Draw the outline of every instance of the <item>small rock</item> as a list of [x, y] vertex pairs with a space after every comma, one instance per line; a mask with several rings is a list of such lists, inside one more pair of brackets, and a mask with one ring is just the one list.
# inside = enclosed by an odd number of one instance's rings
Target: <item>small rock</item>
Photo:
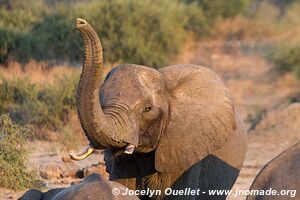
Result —
[[80, 167], [74, 164], [65, 164], [65, 166], [64, 164], [62, 168], [61, 166], [61, 177], [64, 178], [70, 177], [72, 178], [76, 178], [77, 173], [80, 169], [78, 168]]
[[40, 176], [45, 179], [52, 179], [71, 178], [76, 178], [77, 176], [77, 174], [80, 169], [76, 164], [72, 163], [54, 163], [56, 164], [51, 164], [41, 165], [39, 171], [40, 169]]
[[48, 164], [50, 165], [44, 165], [40, 166], [39, 170], [40, 172], [40, 176], [45, 179], [56, 179], [60, 178], [60, 171], [61, 171], [59, 166], [55, 165], [54, 165]]
[[71, 156], [67, 155], [65, 156], [64, 156], [61, 158], [63, 162], [68, 163], [73, 163], [73, 160], [69, 157]]
[[54, 131], [46, 130], [44, 130], [40, 135], [41, 138], [46, 140], [49, 141], [58, 141], [60, 137], [60, 134]]
[[79, 184], [82, 180], [80, 180], [76, 179], [78, 180], [73, 180], [71, 183], [71, 185]]
[[108, 173], [106, 171], [105, 165], [102, 164], [104, 163], [101, 163], [87, 167], [83, 169], [83, 177], [86, 177], [94, 173], [100, 174], [101, 175], [107, 179], [108, 179]]

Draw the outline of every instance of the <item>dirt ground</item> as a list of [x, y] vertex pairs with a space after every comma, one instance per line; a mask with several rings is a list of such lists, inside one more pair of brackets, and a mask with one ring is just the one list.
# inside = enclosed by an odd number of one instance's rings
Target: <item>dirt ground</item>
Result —
[[[279, 76], [271, 70], [271, 66], [262, 58], [254, 55], [228, 54], [224, 54], [216, 52], [205, 54], [203, 49], [195, 50], [191, 52], [186, 52], [182, 57], [178, 59], [177, 63], [188, 63], [208, 65], [220, 75], [231, 92], [237, 110], [245, 121], [249, 120], [250, 115], [254, 118], [262, 110], [266, 111], [258, 122], [254, 130], [248, 132], [248, 149], [246, 158], [243, 168], [237, 181], [233, 189], [248, 189], [257, 174], [264, 165], [277, 155], [300, 140], [300, 104], [296, 103], [288, 104], [287, 99], [299, 91], [300, 83], [291, 75]], [[48, 164], [63, 163], [61, 158], [67, 156], [67, 152], [57, 152], [52, 149], [52, 143], [37, 141], [29, 145], [34, 147], [30, 161], [31, 165], [38, 169], [43, 165]], [[75, 180], [71, 178], [61, 179], [45, 180], [47, 188], [66, 186]], [[96, 164], [104, 158], [101, 154], [96, 154], [81, 162], [77, 162], [78, 168], [82, 168]], [[25, 191], [16, 192], [4, 189], [0, 189], [0, 199], [16, 199]], [[240, 200], [245, 199], [245, 196], [240, 196], [236, 198], [230, 196], [226, 199], [236, 199]], [[251, 123], [246, 122], [245, 127], [249, 130]]]

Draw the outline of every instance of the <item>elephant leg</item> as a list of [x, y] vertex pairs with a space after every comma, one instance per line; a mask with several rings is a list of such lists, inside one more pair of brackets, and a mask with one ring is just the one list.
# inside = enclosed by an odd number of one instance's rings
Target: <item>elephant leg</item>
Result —
[[119, 183], [122, 185], [123, 185], [128, 188], [132, 190], [136, 190], [136, 178], [130, 178], [126, 179], [120, 179], [112, 180]]
[[200, 189], [199, 195], [184, 196], [174, 195], [169, 196], [165, 196], [164, 200], [225, 200], [227, 195], [209, 195], [209, 190], [230, 190], [234, 184], [239, 174], [239, 170], [231, 166], [225, 162], [215, 156], [211, 155], [201, 160], [201, 161], [194, 165], [187, 171], [180, 176], [175, 182], [172, 187], [173, 190], [182, 190], [188, 188], [195, 190]]

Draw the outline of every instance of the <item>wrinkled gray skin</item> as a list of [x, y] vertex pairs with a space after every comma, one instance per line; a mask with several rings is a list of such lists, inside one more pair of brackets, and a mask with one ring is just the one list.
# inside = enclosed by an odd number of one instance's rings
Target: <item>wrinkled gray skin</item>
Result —
[[[101, 43], [95, 31], [85, 20], [77, 19], [76, 27], [83, 35], [85, 47], [85, 60], [78, 88], [77, 99], [77, 108], [81, 125], [92, 146], [98, 149], [105, 149], [105, 161], [111, 180], [115, 180], [132, 189], [158, 189], [163, 190], [169, 187], [180, 189], [190, 187], [204, 190], [211, 189], [230, 189], [234, 183], [244, 160], [246, 148], [245, 139], [245, 132], [240, 119], [234, 108], [230, 94], [222, 82], [212, 70], [203, 67], [192, 65], [174, 65], [157, 70], [144, 66], [132, 64], [126, 64], [118, 65], [109, 72], [104, 80], [102, 80], [104, 68]], [[160, 195], [151, 199], [225, 199], [225, 196], [211, 197], [204, 195], [189, 197], [167, 197]], [[127, 146], [135, 147], [133, 154], [124, 154]]]
[[300, 200], [300, 142], [295, 145], [282, 153], [269, 162], [260, 172], [255, 179], [250, 189], [251, 190], [262, 190], [266, 191], [271, 188], [278, 191], [285, 190], [296, 190], [296, 197], [294, 192], [290, 191], [289, 195], [282, 195], [268, 196], [256, 195], [248, 196], [246, 200]]
[[19, 200], [109, 200], [138, 200], [137, 196], [129, 195], [113, 195], [112, 190], [117, 188], [121, 191], [125, 191], [127, 189], [120, 184], [116, 182], [108, 181], [103, 178], [97, 174], [93, 174], [85, 178], [80, 184], [73, 185], [67, 188], [63, 188], [53, 189], [48, 191], [44, 193], [38, 190], [33, 189], [26, 192]]

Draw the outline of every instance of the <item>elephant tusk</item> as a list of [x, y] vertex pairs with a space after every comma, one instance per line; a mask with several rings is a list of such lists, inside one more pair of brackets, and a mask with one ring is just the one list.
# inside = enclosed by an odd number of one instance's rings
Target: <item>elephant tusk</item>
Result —
[[128, 144], [124, 152], [124, 153], [129, 154], [133, 154], [134, 150], [135, 150], [135, 146], [132, 144]]
[[79, 154], [75, 155], [77, 154], [69, 153], [69, 155], [71, 158], [72, 159], [78, 161], [82, 160], [86, 158], [95, 151], [95, 150], [94, 146], [90, 144], [84, 151], [83, 153]]

